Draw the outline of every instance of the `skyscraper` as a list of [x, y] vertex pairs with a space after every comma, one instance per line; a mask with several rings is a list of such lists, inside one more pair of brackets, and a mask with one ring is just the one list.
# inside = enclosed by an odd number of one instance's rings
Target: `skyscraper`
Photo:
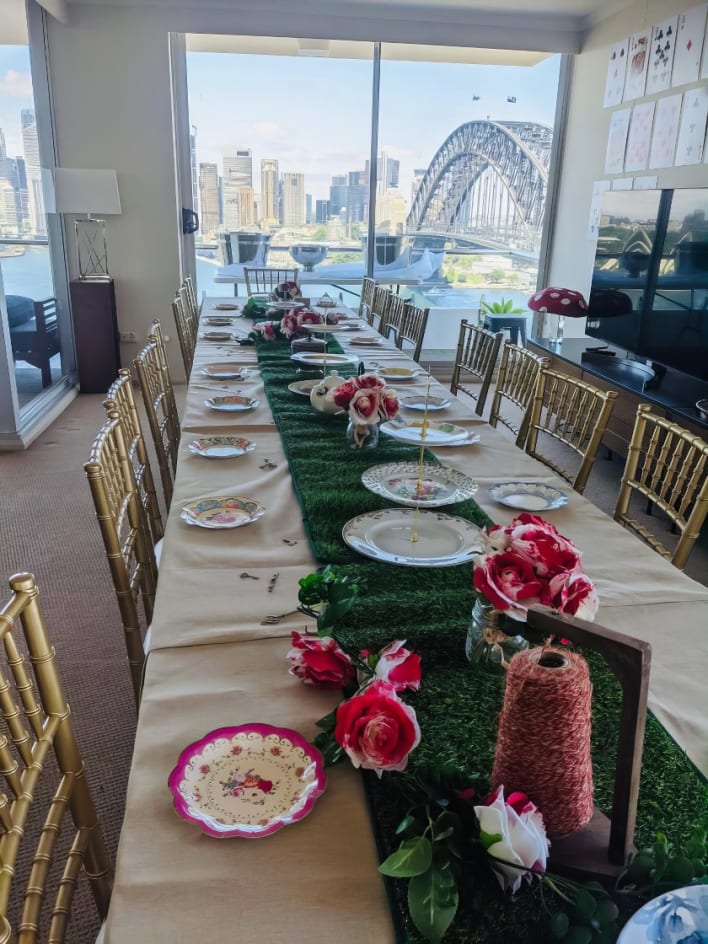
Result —
[[31, 231], [36, 235], [46, 235], [46, 224], [41, 175], [41, 171], [37, 130], [34, 111], [30, 109], [21, 109], [21, 122], [24, 154], [29, 198], [30, 220]]
[[310, 224], [314, 222], [313, 209], [313, 199], [312, 194], [305, 194], [305, 204], [306, 210], [305, 214], [306, 218], [306, 223]]
[[306, 223], [304, 173], [284, 173], [282, 178], [283, 194], [283, 226], [301, 226]]
[[202, 234], [213, 233], [219, 226], [219, 189], [218, 166], [213, 163], [199, 163], [199, 203], [201, 210], [200, 216], [201, 230]]
[[316, 200], [315, 207], [315, 223], [326, 223], [330, 217], [330, 200]]
[[278, 224], [280, 218], [279, 205], [279, 168], [278, 161], [274, 159], [261, 159], [261, 185], [260, 218], [263, 226], [273, 226]]
[[[245, 188], [251, 191], [251, 205], [253, 201], [252, 158], [252, 149], [227, 149], [223, 155], [223, 215], [224, 225], [227, 230], [237, 229], [242, 225], [250, 225], [241, 220], [241, 209], [242, 201], [239, 191]], [[248, 206], [248, 198], [245, 205]]]
[[363, 170], [348, 172], [347, 201], [346, 205], [347, 209], [349, 222], [362, 222], [366, 220], [368, 213], [368, 180]]
[[347, 179], [346, 175], [337, 175], [332, 177], [330, 189], [330, 211], [331, 215], [338, 215], [343, 207], [347, 207]]

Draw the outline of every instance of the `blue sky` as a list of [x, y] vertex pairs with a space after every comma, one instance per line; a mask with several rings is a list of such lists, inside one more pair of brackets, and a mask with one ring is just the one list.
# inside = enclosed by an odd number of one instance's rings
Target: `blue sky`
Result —
[[0, 125], [5, 137], [9, 156], [14, 157], [23, 155], [20, 119], [20, 110], [26, 108], [33, 108], [28, 47], [0, 45]]

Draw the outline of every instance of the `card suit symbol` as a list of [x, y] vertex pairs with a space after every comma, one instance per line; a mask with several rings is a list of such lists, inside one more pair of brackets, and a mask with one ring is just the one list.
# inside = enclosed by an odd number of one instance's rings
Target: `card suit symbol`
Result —
[[611, 56], [611, 60], [613, 61], [615, 60], [617, 55], [616, 51], [613, 51]]
[[620, 51], [620, 57], [624, 57], [625, 53], [625, 51], [623, 47]]
[[672, 27], [670, 25], [667, 29], [667, 36], [671, 36], [673, 33]]
[[663, 29], [660, 29], [657, 35], [657, 39], [660, 40], [664, 37]]
[[667, 53], [670, 50], [671, 46], [671, 45], [670, 41], [667, 41], [664, 47], [664, 49]]
[[686, 50], [689, 51], [691, 50], [693, 45], [693, 41], [690, 39], [689, 39], [686, 44]]

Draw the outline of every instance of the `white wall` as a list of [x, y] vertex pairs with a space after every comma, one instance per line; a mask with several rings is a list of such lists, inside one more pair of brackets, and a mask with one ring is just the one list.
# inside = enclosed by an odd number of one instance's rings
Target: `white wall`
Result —
[[[587, 38], [579, 55], [575, 57], [566, 137], [564, 145], [555, 230], [553, 236], [548, 284], [565, 286], [587, 294], [590, 286], [596, 243], [587, 236], [593, 181], [611, 179], [603, 172], [611, 113], [617, 108], [602, 108], [610, 46], [631, 34], [697, 5], [696, 0], [642, 0], [599, 25]], [[641, 175], [658, 175], [658, 188], [708, 186], [708, 165], [701, 165], [645, 171]], [[565, 336], [583, 336], [583, 320], [565, 319]], [[701, 83], [664, 92], [655, 99], [706, 83]], [[635, 103], [650, 99], [637, 99]]]

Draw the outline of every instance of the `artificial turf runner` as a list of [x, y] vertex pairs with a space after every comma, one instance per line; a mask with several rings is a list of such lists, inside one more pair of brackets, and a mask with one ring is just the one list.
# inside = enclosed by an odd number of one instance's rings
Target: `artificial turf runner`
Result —
[[[411, 769], [422, 763], [450, 761], [472, 772], [491, 773], [504, 680], [473, 669], [465, 659], [464, 644], [474, 595], [471, 564], [444, 568], [410, 568], [366, 560], [346, 547], [341, 536], [342, 526], [353, 516], [392, 505], [361, 485], [361, 472], [374, 465], [398, 461], [417, 462], [419, 447], [404, 445], [382, 434], [377, 449], [351, 450], [345, 440], [346, 418], [314, 412], [307, 398], [289, 392], [287, 385], [297, 379], [287, 342], [258, 342], [259, 363], [268, 399], [281, 436], [312, 549], [318, 562], [336, 564], [338, 573], [351, 575], [363, 584], [358, 601], [335, 633], [345, 647], [375, 650], [398, 638], [422, 656], [423, 676], [420, 691], [404, 695], [416, 711], [423, 738], [408, 762]], [[686, 839], [707, 801], [704, 780], [652, 715], [648, 715], [636, 833], [637, 846], [650, 844], [660, 829], [675, 843]], [[460, 908], [443, 941], [452, 944], [530, 944], [549, 940], [548, 926], [541, 916], [537, 897], [523, 892], [510, 905], [491, 876], [473, 876], [461, 891]], [[611, 805], [621, 689], [600, 657], [587, 653], [594, 688], [592, 745], [596, 805], [608, 814]], [[399, 846], [394, 828], [404, 816], [394, 774], [380, 778], [366, 772], [366, 785], [382, 858]], [[399, 941], [418, 942], [422, 940], [408, 916], [405, 881], [387, 881]], [[473, 500], [439, 509], [485, 526], [492, 522]], [[335, 365], [343, 378], [355, 372], [352, 368]], [[328, 352], [341, 353], [338, 343], [330, 338]], [[438, 462], [430, 453], [425, 461]]]

